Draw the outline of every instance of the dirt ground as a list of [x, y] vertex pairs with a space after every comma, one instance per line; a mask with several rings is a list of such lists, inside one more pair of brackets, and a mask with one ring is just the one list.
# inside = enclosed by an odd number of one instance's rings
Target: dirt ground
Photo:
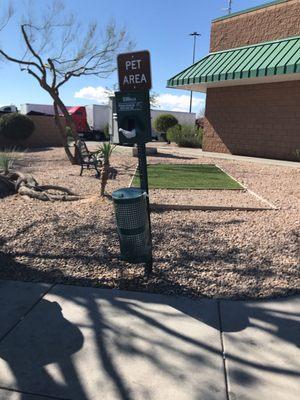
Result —
[[[58, 202], [52, 203], [12, 196], [0, 200], [0, 279], [7, 279], [65, 283], [200, 297], [229, 298], [264, 298], [290, 295], [300, 290], [299, 257], [300, 253], [300, 168], [294, 168], [237, 161], [180, 155], [177, 148], [176, 155], [163, 153], [148, 159], [149, 163], [216, 163], [244, 185], [276, 206], [279, 210], [237, 211], [161, 211], [151, 213], [154, 253], [154, 274], [147, 280], [143, 274], [143, 266], [124, 263], [119, 260], [119, 247], [112, 204], [109, 200], [101, 201], [99, 197], [99, 183], [93, 171], [84, 171], [83, 177], [78, 176], [80, 168], [69, 164], [62, 149], [54, 148], [41, 151], [27, 152], [19, 168], [32, 173], [40, 182], [65, 186], [85, 196], [84, 200], [68, 203]], [[116, 170], [116, 177], [108, 182], [107, 192], [129, 185], [138, 160], [132, 157], [130, 148], [118, 148], [112, 158], [112, 165]], [[202, 196], [206, 203], [227, 205], [241, 202], [234, 192], [212, 191]], [[193, 200], [197, 195], [201, 204], [201, 191], [194, 191]], [[161, 193], [161, 199], [167, 202], [166, 193]], [[155, 192], [155, 201], [160, 200], [160, 194]], [[251, 202], [247, 196], [247, 205]], [[238, 197], [242, 192], [236, 191]]]

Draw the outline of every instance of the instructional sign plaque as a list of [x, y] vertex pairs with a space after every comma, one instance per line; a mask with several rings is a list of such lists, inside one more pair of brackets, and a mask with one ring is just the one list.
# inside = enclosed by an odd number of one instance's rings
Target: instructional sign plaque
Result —
[[119, 137], [120, 143], [145, 143], [152, 140], [151, 133], [151, 122], [149, 102], [149, 92], [115, 92], [116, 102], [116, 110], [118, 123]]
[[140, 51], [129, 53], [119, 54], [117, 58], [118, 66], [119, 85], [120, 91], [141, 91], [150, 90], [152, 86], [151, 77], [150, 59], [150, 55], [149, 51]]

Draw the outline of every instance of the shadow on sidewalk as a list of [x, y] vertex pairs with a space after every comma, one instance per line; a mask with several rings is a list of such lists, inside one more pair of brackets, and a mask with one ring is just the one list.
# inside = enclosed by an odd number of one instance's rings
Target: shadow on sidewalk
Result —
[[[89, 398], [74, 358], [75, 354], [84, 347], [83, 329], [89, 329], [89, 335], [94, 338], [97, 363], [113, 387], [116, 400], [132, 400], [136, 398], [136, 393], [132, 391], [122, 372], [118, 357], [120, 354], [142, 360], [155, 367], [158, 373], [169, 376], [173, 379], [185, 382], [188, 372], [174, 367], [171, 362], [172, 356], [181, 358], [188, 367], [192, 365], [200, 371], [206, 364], [210, 369], [211, 355], [222, 357], [221, 350], [215, 343], [206, 342], [201, 336], [197, 337], [174, 327], [180, 326], [182, 317], [186, 315], [216, 330], [220, 329], [216, 303], [205, 299], [202, 303], [183, 297], [151, 296], [140, 293], [106, 292], [90, 289], [61, 286], [52, 290], [51, 294], [73, 305], [88, 317], [87, 326], [81, 325], [80, 318], [75, 317], [76, 325], [65, 318], [59, 304], [44, 299], [39, 302], [21, 324], [0, 343], [0, 357], [6, 361], [16, 379], [18, 390], [30, 393], [34, 387], [39, 388], [38, 394], [58, 397], [62, 399], [75, 399], [85, 400]], [[236, 302], [223, 327], [224, 332], [239, 332], [252, 325], [251, 319], [263, 321], [273, 325], [277, 329], [271, 329], [269, 333], [293, 344], [299, 345], [295, 333], [299, 326], [296, 321], [281, 311], [267, 308], [262, 309], [254, 303], [249, 307], [247, 303]], [[230, 359], [238, 363], [240, 368], [236, 374], [241, 383], [252, 383], [257, 378], [242, 371], [244, 366], [281, 375], [300, 377], [300, 373], [291, 367], [282, 367], [271, 365], [263, 365], [241, 356], [230, 355]], [[207, 400], [216, 399], [215, 393], [218, 389], [217, 384], [206, 388], [199, 383], [199, 392]], [[136, 324], [143, 324], [143, 331], [122, 325], [119, 318], [114, 318], [114, 314], [132, 318]], [[53, 371], [49, 374], [49, 366], [53, 363], [60, 374], [53, 378]], [[152, 306], [156, 304], [168, 306], [168, 312]], [[152, 399], [151, 394], [144, 387], [143, 398]], [[99, 399], [103, 390], [100, 377], [98, 381]], [[86, 368], [85, 374], [100, 374], [97, 370], [93, 371]], [[160, 352], [168, 352], [168, 357], [161, 357]], [[209, 304], [215, 306], [208, 313]], [[148, 334], [152, 329], [157, 335]], [[29, 323], [34, 320], [37, 326]], [[258, 322], [257, 327], [264, 329]], [[191, 346], [187, 351], [186, 346]]]
[[[77, 392], [80, 399], [86, 399], [85, 395], [75, 368], [72, 361], [72, 355], [79, 351], [83, 345], [83, 336], [80, 329], [63, 317], [62, 311], [60, 305], [56, 302], [51, 302], [44, 299], [38, 303], [38, 307], [32, 311], [34, 317], [32, 325], [19, 325], [13, 335], [9, 335], [5, 338], [0, 346], [0, 357], [6, 361], [17, 382], [18, 390], [30, 393], [35, 386], [40, 388], [40, 394], [48, 393], [52, 396], [59, 396], [67, 399], [71, 387], [73, 392]], [[48, 371], [46, 366], [50, 364], [56, 364], [61, 375], [58, 380], [54, 380]], [[28, 396], [24, 395], [25, 400]]]

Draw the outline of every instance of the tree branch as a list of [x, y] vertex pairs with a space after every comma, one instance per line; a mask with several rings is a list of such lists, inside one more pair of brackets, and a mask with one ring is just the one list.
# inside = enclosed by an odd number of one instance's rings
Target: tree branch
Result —
[[[39, 61], [40, 65], [38, 67], [42, 73], [45, 78], [46, 76], [46, 70], [44, 66], [43, 62], [41, 58], [34, 50], [31, 44], [30, 43], [28, 36], [25, 29], [26, 26], [31, 26], [28, 24], [22, 24], [21, 26], [21, 30], [26, 44], [28, 48], [34, 57]], [[38, 65], [37, 63], [36, 65]]]
[[56, 87], [56, 83], [57, 79], [56, 71], [55, 67], [51, 58], [48, 58], [48, 62], [50, 66], [50, 70], [51, 70], [53, 77], [52, 81], [52, 85], [51, 85], [53, 89]]
[[30, 61], [25, 61], [20, 59], [16, 59], [16, 58], [10, 56], [1, 49], [0, 50], [0, 54], [1, 54], [9, 61], [17, 63], [22, 65], [26, 65], [29, 66], [29, 65], [33, 66], [37, 68], [42, 72], [39, 66], [39, 65], [34, 62]]
[[43, 78], [40, 77], [34, 72], [29, 68], [26, 69], [26, 70], [28, 73], [36, 78], [42, 87], [44, 87], [43, 84]]

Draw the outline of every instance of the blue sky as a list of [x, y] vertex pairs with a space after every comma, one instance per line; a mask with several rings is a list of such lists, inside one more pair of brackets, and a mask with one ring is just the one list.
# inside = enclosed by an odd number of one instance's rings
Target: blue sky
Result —
[[[66, 8], [72, 10], [83, 23], [93, 20], [98, 21], [100, 27], [105, 25], [113, 17], [119, 25], [125, 25], [130, 36], [136, 44], [135, 50], [149, 50], [151, 54], [153, 89], [159, 96], [159, 101], [161, 108], [188, 111], [189, 97], [189, 92], [171, 89], [166, 89], [166, 81], [192, 63], [192, 57], [193, 39], [188, 34], [197, 30], [202, 35], [197, 39], [196, 60], [206, 55], [209, 49], [210, 25], [212, 19], [226, 14], [227, 0], [150, 0], [64, 0]], [[1, 82], [0, 105], [31, 103], [51, 104], [50, 98], [38, 85], [36, 81], [26, 73], [19, 71], [18, 65], [7, 63], [0, 63]], [[60, 93], [66, 105], [76, 105], [91, 104], [105, 101], [103, 88], [112, 87], [117, 81], [117, 77], [115, 73], [109, 78], [104, 80], [96, 77], [89, 77], [75, 78], [67, 84]], [[13, 55], [20, 45], [20, 37], [18, 33], [17, 14], [6, 29], [0, 33], [0, 45], [5, 50]], [[265, 0], [233, 0], [233, 12], [270, 2]], [[193, 111], [198, 112], [204, 104], [205, 98], [204, 94], [195, 94]], [[24, 0], [14, 0], [15, 7], [20, 13], [24, 8]], [[1, 10], [8, 4], [8, 0], [0, 0]], [[40, 5], [47, 0], [39, 0]]]

